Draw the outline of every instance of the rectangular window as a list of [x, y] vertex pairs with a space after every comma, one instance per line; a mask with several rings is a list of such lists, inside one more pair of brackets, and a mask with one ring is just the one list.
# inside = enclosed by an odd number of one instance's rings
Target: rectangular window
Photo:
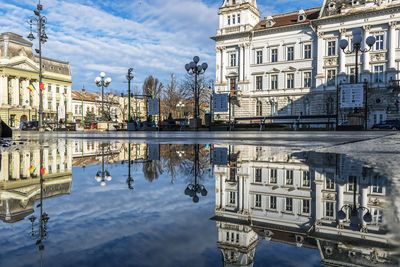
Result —
[[292, 73], [288, 74], [287, 75], [287, 88], [291, 89], [294, 88], [294, 74]]
[[277, 62], [278, 60], [278, 49], [274, 48], [275, 49], [271, 49], [271, 62]]
[[274, 196], [270, 196], [270, 209], [275, 210], [277, 207], [277, 198]]
[[278, 177], [277, 173], [277, 169], [271, 169], [270, 172], [270, 183], [272, 184], [276, 184], [277, 182], [277, 175]]
[[257, 168], [256, 170], [255, 168], [255, 182], [257, 183], [261, 183], [262, 181], [262, 170], [261, 168]]
[[293, 185], [293, 170], [286, 170], [286, 185]]
[[349, 83], [355, 83], [355, 69], [356, 68], [353, 67], [349, 68]]
[[56, 93], [59, 93], [60, 89], [59, 85], [56, 85]]
[[310, 88], [311, 86], [311, 81], [312, 83], [311, 76], [311, 72], [304, 72], [304, 87], [306, 88]]
[[240, 14], [237, 14], [237, 23], [240, 24], [241, 23], [241, 19]]
[[312, 47], [311, 44], [307, 44], [305, 45], [304, 46], [304, 59], [311, 59], [312, 55], [312, 49], [311, 51]]
[[255, 207], [260, 208], [261, 208], [262, 204], [262, 196], [260, 194], [256, 194], [255, 197]]
[[374, 74], [373, 72], [374, 78], [374, 82], [377, 83], [383, 83], [384, 79], [384, 66], [382, 65], [377, 65], [375, 66], [374, 67]]
[[326, 206], [325, 213], [326, 217], [331, 218], [335, 217], [334, 216], [334, 203], [332, 202], [326, 202], [325, 208]]
[[306, 214], [309, 214], [310, 212], [310, 200], [306, 199], [303, 199], [302, 204], [303, 204], [302, 207], [302, 212]]
[[230, 192], [229, 197], [229, 203], [231, 204], [235, 204], [236, 202], [236, 192]]
[[227, 24], [230, 25], [231, 24], [231, 20], [229, 15], [227, 18]]
[[286, 211], [291, 212], [293, 211], [293, 199], [291, 198], [286, 198], [286, 202], [285, 209]]
[[287, 61], [293, 61], [294, 59], [294, 47], [287, 47]]
[[331, 70], [327, 70], [327, 85], [330, 86], [335, 86], [336, 84], [336, 70], [334, 69], [329, 69]]
[[303, 179], [302, 186], [305, 187], [310, 187], [311, 181], [310, 176], [310, 172], [308, 171], [303, 171]]
[[271, 89], [274, 90], [278, 89], [278, 75], [271, 75]]
[[259, 100], [257, 100], [256, 105], [256, 116], [262, 116], [262, 102]]
[[256, 76], [256, 90], [259, 91], [263, 90], [263, 77], [261, 76]]
[[327, 177], [326, 182], [326, 189], [333, 190], [335, 189], [335, 183], [334, 178]]
[[384, 35], [382, 34], [378, 35], [375, 36], [376, 40], [375, 45], [375, 50], [383, 50], [384, 48]]
[[230, 56], [230, 65], [231, 67], [235, 67], [237, 62], [235, 61], [237, 61], [236, 58], [236, 53], [231, 53]]
[[261, 50], [257, 51], [256, 52], [256, 64], [262, 64], [263, 62], [263, 51]]
[[328, 41], [328, 46], [327, 55], [330, 56], [336, 56], [336, 41]]
[[349, 176], [348, 179], [348, 191], [353, 191], [354, 189], [354, 183], [356, 180], [356, 176]]
[[382, 194], [383, 192], [383, 178], [379, 177], [381, 176], [375, 175], [372, 180], [372, 192], [375, 193]]
[[236, 15], [232, 15], [232, 24], [236, 24]]

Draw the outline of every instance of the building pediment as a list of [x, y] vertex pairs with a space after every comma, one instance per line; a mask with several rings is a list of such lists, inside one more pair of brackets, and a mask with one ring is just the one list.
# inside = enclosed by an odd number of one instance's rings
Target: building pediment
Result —
[[22, 70], [26, 71], [37, 72], [39, 71], [39, 67], [35, 62], [30, 59], [26, 57], [18, 57], [14, 59], [13, 59], [5, 65], [8, 67]]

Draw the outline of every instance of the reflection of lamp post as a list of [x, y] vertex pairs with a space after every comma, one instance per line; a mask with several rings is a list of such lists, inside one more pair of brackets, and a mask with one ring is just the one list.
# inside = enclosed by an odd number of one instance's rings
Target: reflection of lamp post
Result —
[[207, 196], [207, 191], [204, 185], [198, 184], [199, 168], [200, 170], [199, 163], [200, 165], [199, 158], [199, 143], [194, 146], [195, 151], [194, 166], [194, 174], [195, 180], [194, 184], [189, 184], [185, 190], [184, 192], [185, 194], [186, 195], [191, 197], [194, 203], [198, 203], [199, 202], [199, 198], [197, 194], [201, 194], [203, 196]]
[[101, 76], [96, 77], [95, 82], [98, 87], [101, 87], [102, 91], [102, 119], [104, 116], [104, 88], [109, 86], [112, 81], [112, 79], [108, 77], [109, 78], [105, 78], [106, 76], [105, 72], [101, 72], [100, 75]]
[[[34, 215], [30, 216], [29, 219], [32, 225], [31, 232], [31, 237], [32, 239], [36, 239], [36, 244], [38, 247], [39, 251], [43, 251], [44, 250], [44, 246], [43, 241], [46, 240], [47, 236], [47, 224], [50, 218], [47, 213], [46, 214], [43, 210], [43, 197], [44, 189], [43, 189], [45, 169], [43, 165], [43, 147], [40, 147], [40, 204], [37, 206], [40, 207], [40, 211], [39, 218]], [[35, 224], [35, 223], [37, 219], [38, 219], [39, 219], [38, 224]], [[35, 226], [38, 226], [38, 230], [35, 230]]]
[[33, 36], [32, 26], [37, 26], [38, 49], [35, 49], [39, 56], [39, 90], [39, 128], [43, 127], [43, 91], [44, 87], [43, 83], [42, 62], [42, 44], [46, 43], [48, 38], [45, 30], [45, 26], [47, 22], [47, 18], [41, 15], [41, 11], [43, 10], [43, 5], [41, 5], [40, 0], [35, 11], [34, 9], [35, 16], [28, 21], [30, 26], [30, 33], [27, 38], [32, 42], [35, 38], [34, 34]]
[[132, 165], [131, 158], [131, 143], [128, 143], [128, 176], [127, 181], [128, 187], [131, 191], [132, 190], [134, 189], [133, 184], [134, 180], [131, 175], [131, 163]]
[[198, 80], [198, 76], [202, 74], [206, 71], [208, 67], [208, 63], [203, 63], [200, 65], [198, 65], [200, 58], [196, 55], [193, 59], [193, 61], [185, 65], [185, 68], [188, 74], [192, 75], [195, 77], [194, 98], [194, 115], [195, 124], [196, 131], [198, 128], [199, 108], [199, 95]]
[[357, 183], [357, 179], [355, 176], [353, 186], [353, 204], [347, 204], [345, 205], [339, 210], [337, 215], [339, 220], [345, 220], [347, 216], [347, 212], [350, 212], [350, 226], [354, 228], [358, 228], [360, 226], [361, 222], [359, 218], [359, 212], [362, 212], [367, 211], [363, 216], [363, 220], [369, 224], [372, 220], [372, 216], [368, 208], [361, 206], [357, 206], [356, 199]]
[[105, 170], [104, 150], [104, 145], [102, 145], [102, 165], [101, 170], [97, 172], [95, 177], [96, 181], [100, 183], [101, 186], [106, 186], [106, 181], [108, 182], [112, 180], [112, 177], [109, 171], [107, 170]]
[[[359, 53], [365, 54], [371, 50], [376, 41], [376, 39], [374, 36], [370, 36], [366, 38], [366, 44], [369, 48], [368, 49], [362, 48], [362, 44], [363, 38], [361, 34], [362, 34], [362, 30], [360, 28], [356, 28], [353, 30], [352, 47], [349, 49], [347, 49], [349, 44], [347, 40], [343, 39], [339, 41], [339, 46], [343, 51], [346, 54], [350, 54], [355, 53], [355, 74], [354, 83], [356, 84], [358, 83], [359, 69]], [[367, 130], [367, 122], [368, 110], [367, 112], [368, 105], [367, 100], [368, 102], [368, 93], [366, 90], [365, 94], [365, 98], [364, 123], [365, 130]]]
[[81, 123], [83, 126], [84, 122], [84, 99], [85, 89], [83, 86], [81, 94]]

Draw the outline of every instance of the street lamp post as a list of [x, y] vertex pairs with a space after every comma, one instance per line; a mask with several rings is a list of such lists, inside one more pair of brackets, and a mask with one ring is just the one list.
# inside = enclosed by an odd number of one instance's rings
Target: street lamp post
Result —
[[128, 122], [130, 122], [132, 121], [131, 114], [131, 81], [132, 81], [134, 77], [132, 73], [133, 72], [133, 68], [130, 68], [126, 77], [128, 81]]
[[206, 71], [208, 67], [207, 63], [198, 64], [200, 60], [201, 59], [197, 56], [193, 57], [193, 61], [185, 65], [185, 68], [188, 74], [193, 75], [195, 79], [194, 98], [194, 115], [195, 125], [196, 131], [198, 128], [199, 108], [199, 95], [198, 80], [198, 76], [202, 74]]
[[182, 111], [185, 106], [185, 104], [181, 101], [180, 100], [176, 106], [176, 107], [180, 109], [180, 114], [178, 115], [183, 117], [183, 115]]
[[35, 16], [31, 18], [28, 22], [30, 27], [30, 32], [27, 38], [31, 41], [35, 39], [32, 28], [32, 27], [36, 25], [37, 29], [38, 49], [35, 50], [39, 57], [39, 114], [39, 127], [43, 127], [43, 92], [42, 92], [44, 88], [43, 84], [42, 61], [42, 44], [46, 43], [48, 38], [45, 31], [45, 27], [47, 23], [47, 18], [41, 14], [42, 10], [43, 10], [43, 6], [40, 1], [37, 5], [36, 10], [33, 11]]
[[[370, 51], [375, 43], [377, 39], [373, 36], [367, 37], [365, 42], [368, 48], [363, 48], [363, 41], [362, 32], [361, 28], [355, 28], [353, 31], [352, 43], [352, 47], [348, 48], [349, 42], [345, 39], [339, 40], [339, 46], [345, 54], [351, 54], [355, 53], [355, 74], [354, 83], [357, 84], [359, 80], [359, 53], [364, 54]], [[367, 104], [368, 98], [368, 93], [366, 90], [365, 95], [364, 125], [366, 131], [367, 130], [368, 102]]]
[[84, 99], [85, 89], [83, 86], [81, 94], [81, 123], [83, 126], [84, 122]]
[[100, 76], [99, 76], [95, 78], [95, 82], [98, 87], [101, 87], [102, 91], [102, 118], [103, 118], [105, 113], [104, 112], [104, 88], [109, 86], [112, 81], [113, 80], [109, 77], [106, 78], [106, 73], [101, 71]]

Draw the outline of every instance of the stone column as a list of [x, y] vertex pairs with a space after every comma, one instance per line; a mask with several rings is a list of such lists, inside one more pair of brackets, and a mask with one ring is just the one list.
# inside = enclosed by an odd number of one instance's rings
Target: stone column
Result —
[[324, 217], [323, 210], [323, 192], [322, 194], [323, 186], [323, 182], [320, 172], [318, 175], [320, 177], [317, 177], [317, 174], [316, 172], [315, 189], [315, 218], [316, 222]]
[[43, 108], [45, 111], [50, 109], [49, 105], [48, 104], [49, 95], [47, 86], [45, 83], [45, 89], [43, 91]]
[[35, 89], [32, 93], [33, 95], [33, 100], [32, 107], [38, 110], [37, 111], [39, 110], [39, 90], [40, 90], [39, 86], [39, 82], [37, 81], [32, 81], [30, 82], [34, 85]]
[[[362, 56], [363, 60], [362, 62], [363, 64], [363, 68], [364, 72], [370, 72], [370, 54], [371, 53], [367, 52], [362, 54], [364, 55]], [[363, 48], [366, 48], [366, 39], [368, 38], [370, 29], [371, 27], [370, 25], [366, 25], [362, 28], [364, 28], [363, 41]], [[362, 81], [363, 79], [359, 80]]]
[[19, 83], [19, 79], [17, 78], [12, 78], [11, 81], [12, 99], [12, 103], [10, 103], [14, 106], [18, 106], [19, 104], [19, 92], [20, 88]]
[[[344, 204], [344, 190], [345, 186], [342, 182], [338, 182], [340, 183], [337, 183], [337, 206], [336, 208], [338, 213], [343, 206]], [[344, 220], [338, 220], [338, 223], [340, 223]]]
[[12, 176], [10, 176], [14, 179], [20, 179], [20, 163], [21, 165], [20, 157], [20, 153], [18, 151], [14, 151], [13, 153], [12, 151], [12, 162], [11, 160], [10, 165], [12, 168]]
[[216, 73], [215, 80], [218, 84], [218, 82], [222, 82], [221, 78], [222, 76], [222, 72], [221, 74], [222, 68], [221, 50], [221, 48], [220, 47], [216, 47]]
[[4, 75], [1, 75], [0, 78], [0, 105], [7, 105], [8, 103], [8, 76]]
[[21, 87], [23, 97], [22, 98], [23, 102], [22, 105], [24, 105], [28, 107], [31, 105], [30, 100], [30, 92], [27, 88], [29, 87], [29, 80], [25, 79], [23, 81], [22, 79], [21, 85], [22, 89]]
[[322, 32], [318, 32], [317, 37], [317, 47], [315, 47], [315, 41], [314, 44], [314, 51], [317, 51], [317, 69], [316, 82], [316, 86], [317, 88], [323, 85], [325, 80], [324, 66], [325, 46], [324, 33]]
[[396, 61], [395, 48], [396, 50], [396, 22], [390, 22], [389, 25], [389, 35], [388, 50], [387, 48], [388, 54], [388, 70], [393, 70], [395, 69]]
[[[362, 207], [368, 207], [368, 186], [364, 185], [360, 185], [361, 193], [360, 191], [361, 197], [360, 202]], [[362, 226], [366, 227], [366, 223], [363, 219], [363, 217], [366, 212], [367, 211], [360, 211], [359, 217], [360, 215], [360, 221], [362, 222]]]
[[20, 157], [21, 157], [21, 168], [20, 173], [21, 171], [21, 177], [27, 178], [31, 175], [29, 173], [30, 163], [30, 156], [29, 151], [25, 150], [22, 150]]
[[221, 51], [221, 65], [222, 71], [221, 82], [225, 82], [226, 80], [226, 67], [229, 66], [229, 62], [226, 62], [228, 59], [229, 61], [228, 56], [226, 52], [226, 48], [224, 46]]

